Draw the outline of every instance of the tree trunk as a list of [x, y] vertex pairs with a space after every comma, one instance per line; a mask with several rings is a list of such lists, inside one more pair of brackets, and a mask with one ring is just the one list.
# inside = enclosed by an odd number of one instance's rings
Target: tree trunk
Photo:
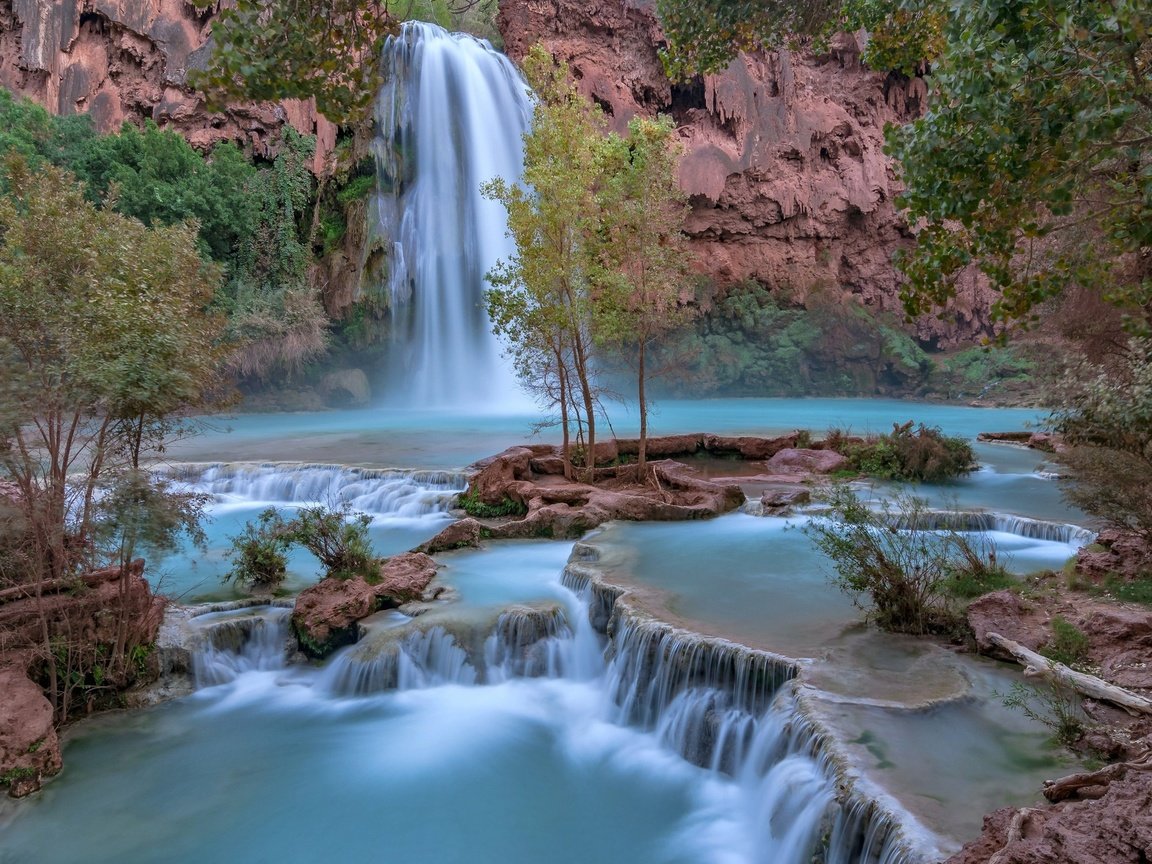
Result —
[[1072, 688], [1083, 696], [1115, 705], [1132, 714], [1152, 714], [1152, 700], [1104, 681], [1100, 678], [1073, 670], [1062, 664], [1050, 660], [1020, 644], [995, 633], [987, 633], [989, 641], [1013, 655], [1025, 668], [1025, 677], [1040, 676], [1056, 680]]
[[647, 407], [645, 385], [646, 371], [645, 367], [646, 351], [645, 343], [642, 339], [639, 346], [637, 366], [638, 378], [638, 392], [640, 427], [637, 463], [637, 469], [638, 477], [643, 478], [646, 466], [647, 424]]

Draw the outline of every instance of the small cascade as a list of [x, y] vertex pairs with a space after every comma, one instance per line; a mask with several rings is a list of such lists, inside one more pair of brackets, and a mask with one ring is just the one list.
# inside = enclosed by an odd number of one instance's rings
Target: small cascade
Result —
[[356, 510], [372, 514], [413, 518], [448, 511], [457, 495], [467, 487], [467, 476], [458, 472], [373, 469], [341, 466], [286, 463], [247, 464], [243, 463], [219, 463], [206, 465], [188, 464], [175, 466], [169, 470], [172, 476], [191, 490], [207, 493], [224, 500], [306, 504], [346, 501]]
[[242, 618], [231, 615], [204, 615], [195, 624], [201, 630], [203, 644], [190, 652], [193, 679], [197, 687], [203, 688], [232, 682], [242, 673], [254, 671], [269, 671], [284, 668], [289, 648], [290, 633], [289, 629], [290, 609], [268, 607], [259, 610], [258, 614], [245, 614]]
[[470, 685], [478, 683], [478, 674], [466, 651], [445, 627], [435, 626], [427, 629], [413, 628], [381, 645], [373, 642], [348, 648], [329, 663], [317, 685], [320, 689], [338, 696], [364, 696], [391, 690], [420, 689], [448, 684]]
[[909, 529], [914, 527], [920, 530], [971, 532], [998, 532], [1011, 534], [1030, 539], [1074, 545], [1082, 545], [1091, 542], [1095, 535], [1091, 530], [1072, 524], [1046, 521], [1008, 514], [973, 511], [952, 511], [943, 510], [922, 512], [913, 524], [909, 519], [893, 513], [890, 522], [896, 529]]
[[574, 634], [563, 611], [558, 608], [547, 612], [529, 608], [512, 608], [501, 613], [492, 632], [485, 641], [484, 654], [487, 682], [494, 683], [515, 678], [540, 677], [564, 677], [572, 666]]
[[392, 355], [389, 359], [390, 402], [406, 407], [495, 409], [524, 406], [512, 369], [503, 362], [484, 306], [485, 274], [516, 251], [507, 236], [504, 206], [481, 196], [481, 184], [498, 177], [515, 184], [522, 173], [522, 139], [529, 126], [532, 109], [526, 84], [510, 61], [484, 41], [425, 23], [409, 22], [384, 45], [382, 60], [385, 84], [378, 97], [376, 150], [379, 192], [376, 203], [376, 231], [389, 255], [388, 285], [393, 319]]

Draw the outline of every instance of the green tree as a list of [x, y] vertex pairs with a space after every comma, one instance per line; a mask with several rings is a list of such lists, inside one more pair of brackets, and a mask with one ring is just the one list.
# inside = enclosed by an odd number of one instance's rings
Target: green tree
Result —
[[[48, 165], [34, 172], [18, 159], [8, 164], [0, 206], [0, 393], [0, 476], [12, 485], [15, 517], [7, 519], [3, 539], [6, 578], [39, 599], [44, 588], [110, 561], [123, 564], [144, 540], [168, 537], [195, 522], [194, 502], [157, 486], [149, 486], [140, 469], [143, 456], [163, 449], [184, 410], [203, 407], [219, 392], [220, 320], [206, 312], [220, 277], [219, 269], [199, 257], [194, 224], [149, 228], [134, 219], [96, 208], [70, 176]], [[45, 623], [42, 646], [54, 701], [59, 691], [58, 658]], [[132, 636], [121, 613], [112, 658], [126, 666]], [[116, 542], [108, 543], [108, 525], [120, 521]], [[149, 522], [145, 517], [165, 507], [168, 512]]]
[[[317, 110], [334, 122], [342, 125], [366, 119], [379, 87], [378, 55], [385, 37], [396, 33], [400, 22], [409, 18], [458, 21], [468, 10], [492, 8], [493, 0], [236, 0], [218, 11], [212, 26], [212, 53], [207, 67], [190, 71], [189, 82], [207, 93], [215, 105], [244, 100], [316, 99]], [[193, 0], [203, 10], [218, 6], [213, 0]]]
[[955, 276], [969, 264], [979, 267], [1000, 295], [994, 311], [1004, 319], [1030, 316], [1037, 305], [1075, 284], [1093, 289], [1134, 315], [1134, 322], [1146, 327], [1152, 310], [1152, 262], [1147, 253], [1152, 244], [1152, 91], [1148, 78], [1152, 55], [1152, 7], [1141, 0], [983, 0], [951, 6], [945, 53], [934, 71], [931, 110], [918, 121], [890, 132], [891, 152], [901, 162], [906, 191], [902, 199], [910, 222], [921, 225], [915, 250], [900, 264], [908, 279], [903, 295], [906, 310], [913, 315], [947, 303], [955, 294]]
[[589, 475], [594, 468], [598, 393], [593, 362], [593, 317], [591, 280], [602, 265], [596, 240], [600, 215], [595, 192], [600, 174], [600, 150], [605, 124], [600, 110], [583, 98], [569, 81], [567, 67], [557, 65], [541, 46], [534, 47], [525, 60], [524, 72], [538, 95], [532, 131], [526, 135], [523, 185], [514, 185], [499, 177], [483, 186], [485, 196], [500, 201], [507, 209], [509, 231], [518, 249], [511, 259], [500, 262], [487, 276], [493, 287], [487, 292], [487, 308], [497, 333], [504, 336], [519, 376], [550, 405], [559, 409], [566, 477], [572, 475], [570, 427], [574, 421], [585, 453], [584, 463]]
[[679, 154], [671, 142], [675, 127], [669, 118], [654, 120], [636, 118], [630, 122], [628, 137], [610, 136], [602, 143], [597, 200], [601, 228], [597, 238], [602, 250], [601, 269], [596, 273], [595, 330], [597, 341], [621, 352], [636, 372], [640, 427], [638, 467], [641, 472], [645, 469], [649, 401], [645, 388], [651, 373], [648, 354], [656, 340], [686, 323], [690, 312], [680, 295], [688, 280], [689, 255], [682, 229], [687, 208], [686, 197], [678, 185], [677, 170]]

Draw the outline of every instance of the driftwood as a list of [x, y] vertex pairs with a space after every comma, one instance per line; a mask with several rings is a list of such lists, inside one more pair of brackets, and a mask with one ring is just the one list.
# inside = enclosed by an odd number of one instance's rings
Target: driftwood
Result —
[[1032, 808], [1021, 808], [1014, 815], [1010, 823], [1004, 845], [988, 860], [988, 864], [1000, 864], [1007, 861], [1008, 849], [1022, 838], [1024, 825], [1028, 818], [1036, 811]]
[[1140, 759], [1127, 762], [1111, 764], [1095, 771], [1075, 773], [1056, 780], [1045, 781], [1043, 793], [1048, 800], [1054, 803], [1073, 797], [1102, 797], [1102, 793], [1084, 795], [1080, 791], [1094, 787], [1106, 787], [1115, 780], [1122, 779], [1131, 770], [1145, 771], [1152, 770], [1152, 753], [1143, 755]]
[[[52, 579], [17, 586], [0, 590], [0, 604], [25, 599], [65, 592], [76, 588], [79, 583], [91, 588], [108, 581], [113, 581], [122, 577], [124, 571], [119, 565], [94, 571], [71, 578]], [[128, 565], [127, 573], [137, 575], [143, 574], [144, 559], [136, 559]]]
[[1050, 660], [1020, 644], [995, 633], [988, 633], [986, 639], [1009, 653], [1025, 666], [1025, 675], [1029, 677], [1040, 676], [1055, 680], [1072, 688], [1083, 696], [1117, 706], [1131, 714], [1152, 714], [1152, 701], [1133, 692], [1109, 683], [1097, 677], [1073, 670], [1063, 664]]

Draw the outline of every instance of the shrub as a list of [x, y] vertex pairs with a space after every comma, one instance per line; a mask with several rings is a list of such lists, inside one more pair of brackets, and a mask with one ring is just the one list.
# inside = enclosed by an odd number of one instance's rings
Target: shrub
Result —
[[471, 490], [460, 496], [459, 503], [468, 515], [474, 518], [500, 518], [514, 516], [521, 516], [527, 514], [527, 506], [506, 496], [499, 504], [489, 504], [483, 501], [475, 490]]
[[955, 632], [959, 620], [947, 591], [950, 583], [992, 582], [993, 575], [1005, 576], [991, 551], [973, 545], [965, 536], [953, 530], [933, 530], [940, 520], [923, 499], [901, 494], [878, 510], [871, 509], [848, 485], [834, 485], [824, 498], [830, 509], [825, 517], [810, 521], [804, 530], [822, 552], [830, 558], [836, 573], [833, 581], [873, 617], [878, 626], [889, 631], [914, 634]]
[[1048, 727], [1052, 732], [1056, 742], [1069, 748], [1083, 737], [1086, 730], [1086, 723], [1079, 697], [1069, 686], [1053, 679], [1046, 686], [1041, 688], [1015, 683], [1008, 694], [1000, 697], [1005, 706], [1019, 710], [1029, 718]]
[[247, 523], [241, 534], [229, 537], [232, 547], [227, 554], [233, 564], [222, 580], [247, 585], [255, 589], [272, 590], [279, 586], [287, 576], [287, 551], [291, 544], [286, 528], [286, 524], [276, 509], [268, 508], [261, 513], [256, 521]]
[[892, 433], [868, 439], [863, 444], [847, 445], [845, 453], [854, 469], [864, 474], [881, 479], [901, 481], [939, 482], [956, 478], [972, 471], [975, 466], [975, 457], [970, 444], [962, 438], [945, 436], [938, 427], [927, 427], [921, 424], [913, 432], [913, 420], [902, 425], [894, 424]]
[[348, 579], [359, 576], [370, 582], [378, 581], [380, 558], [374, 552], [368, 534], [371, 517], [363, 513], [354, 513], [350, 505], [345, 502], [336, 508], [320, 505], [303, 508], [296, 517], [285, 525], [285, 535], [289, 541], [303, 546], [320, 560], [329, 578]]

